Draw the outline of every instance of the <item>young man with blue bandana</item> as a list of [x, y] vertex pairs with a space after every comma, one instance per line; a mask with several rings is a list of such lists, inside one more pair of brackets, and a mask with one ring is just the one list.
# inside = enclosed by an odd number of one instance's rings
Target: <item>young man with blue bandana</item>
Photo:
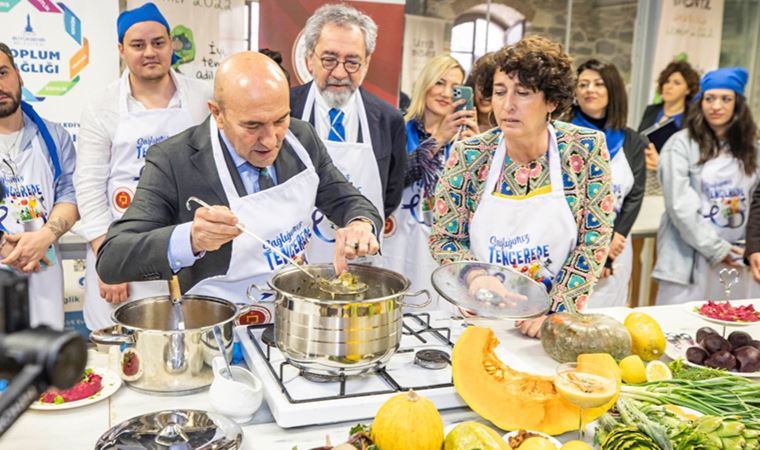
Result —
[[62, 330], [64, 321], [63, 298], [63, 275], [60, 259], [55, 249], [55, 243], [79, 219], [72, 180], [75, 164], [75, 153], [71, 137], [62, 126], [41, 118], [29, 104], [21, 101], [22, 79], [9, 47], [0, 42], [0, 176], [5, 194], [0, 205], [0, 231], [3, 235], [0, 245], [0, 264], [29, 275], [30, 318], [32, 327], [43, 324]]
[[128, 68], [120, 78], [110, 85], [87, 106], [82, 116], [77, 157], [78, 170], [75, 175], [75, 186], [82, 216], [81, 234], [90, 242], [86, 263], [84, 319], [90, 330], [111, 325], [110, 315], [114, 306], [128, 300], [167, 293], [166, 282], [105, 284], [97, 276], [95, 269], [96, 254], [110, 224], [121, 216], [131, 203], [144, 166], [148, 150], [151, 146], [202, 122], [208, 115], [207, 102], [211, 97], [210, 86], [177, 73], [170, 68], [176, 57], [173, 53], [169, 24], [155, 5], [149, 2], [138, 8], [122, 12], [118, 17], [117, 26], [120, 56]]

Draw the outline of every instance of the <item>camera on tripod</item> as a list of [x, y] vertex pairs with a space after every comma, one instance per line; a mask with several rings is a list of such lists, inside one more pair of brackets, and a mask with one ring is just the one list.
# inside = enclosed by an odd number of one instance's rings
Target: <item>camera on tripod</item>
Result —
[[0, 394], [0, 437], [27, 408], [51, 385], [62, 390], [73, 386], [81, 377], [87, 361], [87, 351], [84, 339], [75, 332], [57, 331], [45, 326], [30, 328], [28, 277], [0, 267], [0, 379], [10, 380], [6, 390]]

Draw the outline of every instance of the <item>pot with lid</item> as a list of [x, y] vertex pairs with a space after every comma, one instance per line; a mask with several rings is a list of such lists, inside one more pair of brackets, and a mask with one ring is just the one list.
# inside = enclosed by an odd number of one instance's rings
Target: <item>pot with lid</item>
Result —
[[208, 387], [213, 379], [211, 364], [213, 357], [220, 354], [213, 333], [214, 326], [220, 326], [226, 353], [231, 355], [234, 321], [238, 314], [238, 307], [232, 302], [219, 298], [195, 295], [182, 296], [181, 306], [184, 317], [184, 329], [178, 325], [175, 307], [169, 296], [158, 296], [135, 300], [122, 304], [113, 311], [112, 318], [116, 325], [91, 332], [90, 339], [97, 344], [121, 346], [119, 371], [122, 378], [131, 388], [153, 394], [182, 395], [199, 391]]
[[[249, 297], [255, 302], [253, 291], [273, 293], [275, 306], [274, 332], [276, 345], [292, 365], [309, 372], [333, 375], [353, 375], [362, 373], [384, 366], [399, 346], [402, 334], [403, 307], [423, 308], [431, 302], [430, 292], [423, 290], [409, 294], [410, 281], [402, 275], [383, 268], [361, 265], [350, 265], [349, 270], [358, 281], [367, 285], [367, 289], [361, 293], [345, 295], [331, 294], [320, 289], [320, 283], [293, 267], [286, 267], [275, 274], [269, 282], [269, 290], [254, 285], [248, 290]], [[317, 278], [331, 280], [335, 278], [333, 264], [313, 264], [301, 266]], [[405, 303], [405, 298], [423, 295], [427, 298], [422, 304]]]

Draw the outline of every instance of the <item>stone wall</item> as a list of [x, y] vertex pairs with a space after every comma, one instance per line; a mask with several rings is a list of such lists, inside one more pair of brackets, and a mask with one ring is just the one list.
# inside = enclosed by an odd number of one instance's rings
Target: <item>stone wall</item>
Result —
[[[637, 0], [575, 0], [572, 13], [570, 53], [579, 63], [591, 58], [596, 58], [612, 62], [617, 65], [627, 83], [630, 79], [632, 46], [637, 7]], [[512, 7], [527, 17], [526, 34], [541, 34], [564, 44], [567, 12], [567, 0], [494, 0], [494, 3], [500, 3]], [[453, 23], [457, 16], [471, 7], [485, 2], [481, 0], [412, 0], [407, 2], [407, 12], [411, 14], [420, 14], [423, 10], [425, 15], [442, 18]]]

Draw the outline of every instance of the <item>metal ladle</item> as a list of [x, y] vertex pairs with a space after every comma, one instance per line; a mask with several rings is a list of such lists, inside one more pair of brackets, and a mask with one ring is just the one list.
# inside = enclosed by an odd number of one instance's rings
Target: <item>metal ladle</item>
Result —
[[[279, 249], [257, 235], [238, 222], [235, 226], [244, 233], [254, 238], [263, 245], [271, 250], [290, 264], [309, 277], [318, 285], [321, 291], [332, 294], [345, 295], [349, 295], [358, 294], [366, 291], [368, 287], [365, 283], [354, 281], [352, 285], [346, 285], [340, 277], [333, 280], [322, 279], [310, 273]], [[192, 210], [191, 202], [194, 202], [201, 206], [211, 209], [213, 207], [201, 199], [191, 195], [186, 202], [186, 207], [188, 211]]]

